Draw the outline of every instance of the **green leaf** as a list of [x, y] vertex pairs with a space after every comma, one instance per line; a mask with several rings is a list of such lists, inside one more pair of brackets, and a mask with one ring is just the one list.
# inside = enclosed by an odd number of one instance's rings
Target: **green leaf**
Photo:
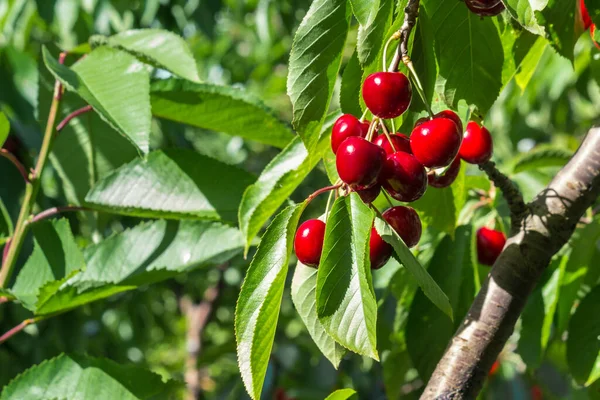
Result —
[[25, 307], [31, 310], [35, 310], [38, 292], [46, 283], [64, 278], [85, 267], [85, 260], [76, 244], [67, 219], [43, 221], [33, 224], [34, 249], [25, 264], [19, 272], [11, 291]]
[[448, 297], [424, 267], [418, 261], [399, 236], [384, 220], [379, 217], [375, 219], [375, 228], [384, 241], [392, 245], [399, 260], [412, 275], [416, 280], [425, 295], [430, 299], [432, 303], [442, 311], [452, 320], [453, 316], [452, 306], [449, 301]]
[[[434, 41], [434, 28], [432, 24], [426, 8], [420, 7], [417, 23], [410, 51], [411, 57], [415, 68], [419, 75], [419, 79], [423, 87], [426, 99], [435, 109], [437, 104], [432, 104], [437, 78], [437, 66], [435, 52], [435, 48], [431, 45]], [[426, 109], [418, 94], [411, 100], [410, 110], [415, 112], [426, 111]], [[388, 50], [388, 58], [393, 56], [393, 51]], [[400, 13], [403, 22], [404, 11]]]
[[379, 4], [381, 0], [349, 0], [353, 13], [359, 24], [363, 25], [367, 25], [375, 15], [379, 8]]
[[352, 398], [356, 393], [356, 391], [352, 389], [339, 389], [329, 395], [325, 400], [346, 400]]
[[376, 337], [377, 306], [371, 276], [368, 246], [373, 214], [356, 193], [338, 198], [334, 203], [327, 220], [322, 256], [318, 270], [316, 294], [317, 314], [326, 331], [340, 344], [355, 352], [378, 360]]
[[[435, 47], [439, 70], [439, 75], [436, 87], [438, 92], [447, 105], [456, 110], [460, 99], [464, 99], [468, 104], [477, 106], [480, 112], [485, 114], [494, 102], [499, 94], [502, 84], [502, 67], [504, 59], [503, 49], [499, 32], [492, 18], [482, 18], [471, 12], [463, 3], [451, 1], [425, 0], [420, 3], [424, 7], [434, 29]], [[478, 87], [485, 87], [487, 90], [472, 90]]]
[[543, 35], [543, 28], [538, 23], [536, 19], [534, 9], [532, 6], [536, 6], [539, 11], [541, 3], [534, 2], [530, 2], [530, 0], [505, 0], [504, 3], [511, 16], [517, 20], [523, 27], [532, 33], [538, 35]]
[[238, 363], [244, 384], [248, 392], [253, 399], [260, 399], [263, 384], [274, 339], [281, 301], [288, 269], [288, 264], [293, 245], [294, 234], [301, 214], [305, 207], [305, 203], [294, 206], [290, 206], [277, 215], [264, 234], [260, 244], [247, 272], [239, 295], [235, 313], [235, 327], [237, 346]]
[[[376, 59], [384, 44], [387, 39], [384, 35], [388, 29], [392, 22], [393, 11], [392, 13], [393, 4], [393, 0], [377, 0], [371, 2], [379, 6], [371, 11], [372, 15], [367, 21], [359, 26], [357, 40], [357, 53], [361, 65], [369, 65]], [[369, 2], [361, 1], [365, 3]]]
[[43, 362], [30, 368], [13, 379], [2, 391], [1, 400], [24, 399], [50, 400], [61, 399], [82, 399], [86, 398], [131, 400], [144, 399], [173, 398], [183, 385], [175, 380], [163, 381], [159, 375], [137, 366], [129, 365], [120, 365], [109, 359], [95, 358], [86, 356], [61, 354], [57, 357]]
[[442, 289], [447, 295], [448, 307], [454, 310], [456, 318], [454, 323], [430, 302], [426, 300], [425, 295], [420, 291], [415, 295], [408, 318], [406, 332], [407, 348], [422, 380], [428, 380], [436, 366], [453, 334], [467, 312], [475, 295], [473, 264], [470, 257], [471, 225], [458, 227], [454, 241], [450, 236], [446, 236], [437, 247], [429, 266], [429, 271], [433, 279], [440, 283]]
[[287, 145], [294, 137], [290, 127], [279, 119], [272, 110], [266, 107], [259, 98], [241, 89], [225, 86], [206, 84], [197, 84], [192, 82], [175, 79], [168, 79], [153, 82], [151, 86], [151, 102], [153, 115], [160, 118], [241, 137], [281, 148]]
[[567, 359], [570, 371], [576, 380], [580, 383], [588, 386], [600, 378], [600, 339], [600, 313], [598, 313], [598, 304], [600, 304], [600, 286], [596, 286], [591, 292], [586, 295], [571, 318], [569, 325], [569, 333], [567, 341]]
[[573, 152], [566, 149], [548, 145], [542, 145], [536, 147], [530, 151], [516, 157], [514, 162], [513, 173], [517, 173], [529, 170], [536, 170], [545, 167], [562, 167], [568, 162], [573, 155]]
[[12, 236], [14, 229], [13, 223], [4, 203], [1, 197], [0, 200], [0, 245], [4, 244], [9, 237]]
[[[596, 26], [600, 26], [600, 4], [599, 0], [585, 0], [586, 7], [592, 21]], [[598, 29], [596, 29], [596, 32], [598, 32]]]
[[159, 220], [140, 224], [86, 248], [83, 253], [86, 266], [84, 271], [61, 280], [49, 282], [40, 289], [35, 306], [35, 313], [40, 316], [62, 312], [90, 302], [105, 298], [117, 293], [135, 289], [141, 285], [149, 284], [170, 278], [178, 274], [203, 266], [220, 264], [228, 260], [240, 252], [242, 248], [242, 237], [237, 229], [212, 221], [170, 221]]
[[191, 81], [199, 82], [199, 79], [196, 62], [185, 40], [179, 36], [169, 31], [158, 29], [141, 29], [139, 30], [127, 30], [105, 39], [107, 45], [130, 53], [142, 61], [163, 69], [168, 70], [176, 75]]
[[0, 148], [2, 147], [5, 141], [8, 137], [10, 130], [10, 123], [8, 119], [4, 113], [0, 111]]
[[541, 25], [544, 26], [545, 36], [553, 47], [564, 57], [573, 61], [573, 55], [574, 47], [579, 35], [575, 31], [576, 18], [580, 18], [576, 12], [577, 0], [548, 0], [546, 7], [539, 11], [535, 11], [536, 18]]
[[243, 195], [239, 210], [239, 225], [245, 239], [247, 252], [252, 240], [257, 234], [262, 226], [292, 193], [314, 167], [317, 161], [314, 157], [310, 157], [301, 139], [297, 137], [266, 166], [256, 182], [248, 187]]
[[538, 37], [525, 56], [521, 60], [516, 73], [514, 77], [515, 81], [523, 92], [531, 80], [535, 72], [544, 52], [548, 46], [547, 41], [540, 37]]
[[363, 70], [362, 72], [356, 51], [354, 52], [345, 67], [342, 76], [339, 99], [340, 106], [343, 113], [350, 114], [357, 116], [363, 115], [359, 99], [361, 91]]
[[98, 112], [100, 116], [116, 130], [126, 137], [144, 153], [149, 152], [149, 140], [151, 120], [149, 92], [149, 73], [147, 68], [134, 57], [124, 52], [106, 47], [97, 48], [71, 68], [59, 64], [44, 46], [43, 55], [45, 64], [55, 77], [63, 83], [68, 90], [74, 91]]
[[346, 0], [314, 0], [295, 34], [289, 60], [289, 69], [287, 83], [287, 91], [293, 106], [293, 126], [301, 137], [307, 149], [312, 153], [318, 142], [320, 129], [329, 106], [340, 65], [342, 52], [348, 31], [350, 14]]
[[342, 358], [347, 351], [341, 346], [328, 334], [318, 318], [316, 308], [317, 269], [308, 267], [298, 261], [294, 274], [292, 282], [291, 291], [292, 300], [300, 317], [304, 323], [310, 335], [317, 346], [323, 354], [333, 365], [337, 369]]
[[169, 149], [150, 153], [145, 159], [136, 159], [120, 168], [97, 183], [86, 196], [86, 203], [96, 209], [128, 215], [153, 218], [211, 218], [235, 221], [239, 204], [244, 190], [254, 179], [249, 173], [236, 167], [228, 165], [186, 149]]

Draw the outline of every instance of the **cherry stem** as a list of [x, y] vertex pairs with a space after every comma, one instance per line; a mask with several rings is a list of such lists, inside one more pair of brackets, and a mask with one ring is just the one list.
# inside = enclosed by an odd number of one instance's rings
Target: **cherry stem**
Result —
[[385, 190], [382, 190], [383, 194], [387, 201], [390, 206], [390, 207], [394, 207], [394, 205], [388, 194], [387, 194]]
[[370, 124], [368, 132], [366, 138], [366, 140], [370, 142], [372, 139], [374, 134], [375, 128], [379, 121], [379, 119], [378, 117], [374, 117]]
[[397, 40], [400, 38], [399, 34], [399, 30], [398, 32], [396, 32], [389, 38], [385, 44], [383, 51], [382, 68], [383, 72], [384, 71], [386, 70], [387, 56], [387, 51], [389, 46], [393, 40]]
[[395, 147], [388, 131], [385, 125], [382, 120], [380, 120], [380, 124], [387, 139], [394, 153], [397, 151]]
[[21, 331], [26, 327], [31, 324], [35, 323], [41, 319], [42, 318], [30, 318], [25, 320], [5, 333], [1, 336], [0, 337], [0, 344], [1, 344], [12, 337], [13, 336]]
[[93, 110], [92, 106], [90, 104], [72, 112], [59, 123], [56, 128], [56, 131], [59, 132], [73, 119], [79, 116], [92, 110]]
[[417, 73], [413, 65], [411, 60], [407, 56], [404, 60], [405, 64], [410, 71], [410, 75], [413, 79], [414, 84], [421, 99], [425, 106], [431, 119], [434, 116], [430, 106], [426, 99], [425, 93]]
[[337, 183], [337, 184], [329, 186], [327, 186], [317, 190], [310, 195], [308, 197], [305, 201], [307, 206], [314, 198], [315, 198], [319, 195], [328, 191], [336, 190], [340, 188], [342, 185], [342, 183]]
[[363, 113], [360, 119], [358, 120], [362, 123], [366, 117], [367, 114], [369, 110], [368, 111], [368, 107]]
[[394, 119], [390, 119], [391, 124], [392, 128], [392, 130], [395, 134], [396, 132]]
[[22, 176], [26, 183], [30, 183], [29, 175], [26, 170], [26, 169], [23, 164], [19, 161], [17, 157], [6, 149], [0, 149], [0, 156], [1, 156], [7, 159], [17, 168], [19, 172]]
[[334, 193], [338, 192], [336, 191], [330, 191], [326, 205], [325, 214], [325, 222], [327, 222], [329, 214], [329, 212], [331, 201], [333, 197]]
[[64, 206], [60, 207], [53, 207], [45, 210], [39, 213], [32, 217], [30, 223], [35, 223], [40, 221], [46, 218], [59, 214], [63, 212], [74, 211], [90, 211], [92, 210], [86, 207], [74, 206]]

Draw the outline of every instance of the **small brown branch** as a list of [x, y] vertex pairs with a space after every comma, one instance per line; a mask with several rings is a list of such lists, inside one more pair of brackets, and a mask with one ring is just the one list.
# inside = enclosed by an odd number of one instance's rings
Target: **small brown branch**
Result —
[[388, 69], [390, 71], [397, 71], [401, 61], [406, 62], [410, 62], [410, 59], [408, 55], [408, 45], [410, 34], [414, 26], [415, 26], [418, 15], [420, 0], [409, 0], [404, 10], [405, 15], [403, 24], [399, 31], [400, 36], [399, 40], [400, 40], [396, 53]]
[[31, 318], [25, 320], [5, 333], [1, 336], [0, 337], [0, 344], [1, 344], [12, 337], [13, 336], [21, 331], [27, 326], [38, 321], [39, 320], [35, 318]]
[[7, 256], [11, 243], [11, 238], [8, 238], [8, 239], [5, 243], [3, 251], [2, 260], [2, 264], [0, 265], [4, 265], [5, 260]]
[[79, 109], [74, 111], [68, 115], [57, 125], [56, 130], [58, 132], [59, 132], [73, 119], [79, 116], [92, 110], [93, 110], [92, 106], [90, 104]]
[[7, 159], [16, 167], [26, 183], [30, 183], [29, 175], [26, 169], [16, 156], [7, 150], [5, 149], [0, 149], [0, 156], [1, 156]]
[[90, 211], [92, 210], [86, 207], [74, 206], [64, 206], [60, 207], [55, 207], [42, 211], [31, 218], [30, 223], [35, 223], [40, 221], [44, 219], [64, 212], [77, 211]]
[[335, 190], [339, 189], [342, 185], [341, 183], [339, 184], [333, 185], [325, 187], [322, 188], [317, 190], [307, 197], [306, 201], [307, 205], [309, 203], [315, 198], [319, 195], [328, 191]]
[[508, 204], [511, 215], [511, 229], [515, 232], [519, 230], [521, 222], [525, 217], [528, 211], [527, 206], [520, 191], [509, 178], [497, 169], [494, 162], [490, 161], [479, 165], [479, 168], [486, 173], [489, 179], [493, 182], [495, 186], [501, 190]]
[[528, 206], [528, 210], [518, 230], [509, 238], [503, 251], [495, 263], [466, 316], [437, 366], [423, 394], [421, 399], [469, 399], [476, 398], [491, 367], [509, 338], [530, 294], [552, 258], [570, 238], [580, 218], [594, 202], [600, 193], [600, 128], [593, 128], [588, 133], [577, 152], [548, 185]]

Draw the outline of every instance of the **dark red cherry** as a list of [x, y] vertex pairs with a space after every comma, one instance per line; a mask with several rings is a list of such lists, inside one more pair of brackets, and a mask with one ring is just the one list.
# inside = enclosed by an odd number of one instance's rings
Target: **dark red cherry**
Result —
[[297, 258], [303, 264], [308, 266], [317, 267], [320, 260], [325, 232], [326, 225], [323, 221], [316, 219], [310, 219], [301, 224], [296, 233], [294, 241], [294, 247]]
[[592, 21], [585, 4], [584, 0], [580, 0], [579, 3], [582, 21], [584, 28], [584, 30], [586, 30], [592, 26]]
[[380, 172], [385, 162], [385, 151], [380, 147], [360, 137], [353, 136], [346, 139], [339, 147], [336, 156], [336, 165], [338, 173], [342, 181], [346, 183], [356, 190], [364, 189], [369, 187], [376, 183]]
[[405, 135], [401, 133], [397, 133], [390, 135], [390, 139], [394, 146], [395, 151], [386, 136], [387, 135], [380, 135], [375, 139], [374, 143], [379, 146], [383, 148], [387, 155], [392, 154], [397, 151], [401, 151], [413, 154], [410, 146], [410, 142], [409, 138]]
[[427, 187], [427, 175], [424, 167], [417, 160], [414, 156], [405, 152], [396, 152], [387, 157], [381, 179], [382, 184], [385, 189], [391, 196], [397, 200], [407, 202], [415, 201], [423, 195]]
[[413, 208], [404, 206], [396, 206], [386, 210], [383, 214], [384, 218], [398, 234], [409, 248], [414, 246], [419, 242], [422, 231], [422, 225], [419, 216]]
[[434, 118], [446, 118], [450, 119], [455, 122], [457, 126], [460, 133], [464, 132], [463, 131], [463, 127], [462, 122], [460, 118], [454, 111], [450, 110], [444, 110], [434, 115]]
[[368, 131], [369, 125], [361, 122], [354, 116], [349, 114], [344, 114], [338, 118], [332, 128], [331, 141], [331, 147], [334, 154], [336, 153], [338, 148], [345, 139], [352, 136], [366, 137]]
[[461, 161], [460, 157], [456, 157], [450, 166], [443, 174], [444, 175], [439, 175], [432, 171], [428, 175], [428, 182], [430, 186], [437, 188], [444, 188], [450, 186], [455, 180], [460, 170], [461, 165]]
[[411, 148], [414, 155], [419, 162], [425, 166], [431, 168], [437, 168], [449, 165], [456, 156], [460, 147], [462, 136], [456, 123], [451, 119], [443, 117], [436, 117], [433, 119], [422, 123], [414, 128], [410, 137]]
[[380, 194], [381, 186], [380, 184], [376, 184], [372, 186], [372, 187], [360, 190], [357, 191], [362, 200], [365, 204], [369, 204], [373, 202], [378, 196]]
[[465, 0], [465, 3], [471, 12], [483, 17], [486, 16], [494, 16], [500, 14], [505, 8], [504, 4], [499, 0]]
[[483, 227], [477, 231], [477, 250], [479, 263], [490, 266], [493, 265], [503, 249], [506, 241], [506, 236], [500, 231]]
[[362, 91], [362, 95], [366, 105], [375, 116], [386, 119], [400, 116], [410, 106], [412, 92], [411, 85], [408, 79], [403, 73], [397, 72], [378, 72], [370, 75], [364, 80]]
[[392, 254], [393, 249], [392, 246], [383, 240], [374, 227], [372, 227], [370, 239], [369, 244], [369, 252], [371, 267], [371, 269], [377, 270], [387, 263]]
[[490, 132], [484, 127], [478, 125], [475, 121], [470, 121], [467, 126], [459, 151], [459, 157], [471, 164], [481, 164], [490, 160], [493, 150], [493, 144]]

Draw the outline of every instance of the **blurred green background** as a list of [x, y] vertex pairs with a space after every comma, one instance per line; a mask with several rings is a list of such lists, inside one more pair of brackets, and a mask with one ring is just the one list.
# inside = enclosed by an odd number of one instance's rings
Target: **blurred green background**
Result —
[[[0, 0], [0, 107], [11, 119], [13, 143], [20, 158], [29, 166], [41, 142], [41, 133], [36, 112], [40, 46], [54, 44], [62, 49], [71, 50], [94, 34], [108, 35], [134, 28], [164, 28], [185, 37], [196, 59], [201, 79], [210, 83], [240, 85], [262, 98], [285, 121], [291, 121], [291, 105], [286, 94], [287, 59], [295, 30], [311, 4], [309, 0], [208, 0], [176, 1], [162, 0], [134, 1], [80, 0]], [[186, 318], [181, 308], [183, 298], [199, 303], [205, 290], [222, 280], [223, 286], [202, 337], [202, 351], [199, 359], [201, 399], [247, 399], [237, 368], [233, 324], [235, 301], [249, 261], [239, 257], [230, 262], [223, 273], [218, 268], [196, 271], [161, 284], [122, 294], [31, 326], [0, 347], [0, 385], [4, 385], [24, 369], [63, 352], [81, 352], [110, 358], [118, 362], [140, 364], [168, 377], [184, 379], [186, 356]], [[551, 145], [567, 153], [575, 151], [583, 134], [600, 116], [600, 52], [592, 46], [589, 35], [583, 34], [576, 46], [574, 66], [547, 46], [529, 83], [523, 89], [513, 79], [501, 94], [485, 121], [494, 138], [495, 160], [509, 173], [522, 159], [521, 153]], [[321, 356], [293, 308], [289, 293], [285, 293], [274, 349], [265, 384], [264, 398], [322, 399], [335, 388], [355, 387], [361, 399], [385, 399], [387, 389], [406, 398], [416, 398], [423, 385], [408, 359], [396, 358], [397, 368], [388, 368], [384, 360], [397, 354], [404, 341], [398, 330], [406, 318], [406, 310], [392, 295], [403, 280], [397, 265], [390, 265], [374, 279], [380, 305], [379, 340], [383, 349], [384, 365], [357, 356], [347, 357], [337, 371]], [[518, 334], [509, 345], [501, 367], [491, 378], [482, 397], [493, 399], [531, 399], [531, 384], [541, 384], [549, 398], [588, 398], [588, 392], [574, 388], [561, 363], [564, 342], [554, 340], [540, 369], [529, 372], [515, 348]], [[197, 133], [198, 129], [172, 123], [155, 121], [151, 147], [187, 147], [258, 174], [276, 153], [277, 149], [214, 132]], [[83, 213], [69, 215], [73, 230], [82, 246], [135, 224], [136, 219]], [[6, 160], [0, 158], [0, 197], [15, 220], [23, 187], [20, 177]], [[39, 202], [40, 209], [67, 204], [70, 200], [56, 168], [48, 168], [43, 178], [43, 193]], [[553, 168], [528, 169], [513, 175], [529, 201], [558, 170]], [[3, 304], [0, 308], [0, 331], [5, 332], [28, 316], [20, 306]], [[298, 201], [328, 182], [323, 167], [318, 168], [292, 197]], [[313, 214], [324, 207], [324, 198], [310, 205]], [[349, 41], [344, 63], [351, 54], [356, 28]], [[30, 241], [21, 254], [30, 254]], [[336, 94], [331, 109], [337, 108]], [[422, 259], [426, 262], [427, 252], [423, 250]], [[60, 141], [74, 140], [66, 135]], [[467, 173], [478, 174], [475, 167]]]

